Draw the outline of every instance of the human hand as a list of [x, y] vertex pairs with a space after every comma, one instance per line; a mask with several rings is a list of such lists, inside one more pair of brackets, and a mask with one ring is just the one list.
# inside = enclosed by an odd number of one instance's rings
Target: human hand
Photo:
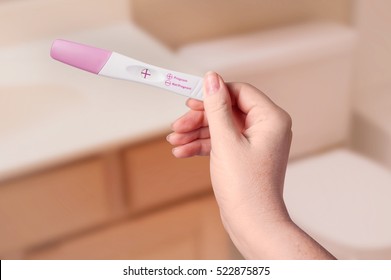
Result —
[[[210, 71], [204, 78], [204, 103], [190, 98], [187, 103], [190, 111], [173, 123], [172, 127], [173, 131], [166, 139], [174, 146], [173, 155], [179, 158], [201, 155], [210, 155], [210, 168], [212, 184], [220, 210], [223, 223], [232, 240], [245, 257], [252, 258], [266, 257], [277, 258], [290, 258], [288, 252], [276, 254], [265, 241], [273, 237], [276, 230], [288, 230], [301, 237], [309, 238], [294, 225], [290, 219], [283, 200], [284, 179], [292, 135], [290, 116], [283, 110], [271, 101], [264, 93], [250, 85], [241, 83], [225, 83], [220, 76]], [[286, 236], [280, 236], [287, 242], [291, 240], [285, 240]]]

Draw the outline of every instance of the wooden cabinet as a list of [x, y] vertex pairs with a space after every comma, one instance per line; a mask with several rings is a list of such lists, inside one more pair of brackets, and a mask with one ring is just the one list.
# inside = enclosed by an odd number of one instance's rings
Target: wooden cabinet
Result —
[[209, 195], [191, 202], [180, 204], [152, 214], [124, 221], [81, 237], [36, 251], [28, 255], [28, 258], [37, 259], [225, 259], [229, 257], [229, 240], [221, 224], [219, 213], [213, 196]]
[[10, 253], [58, 239], [65, 235], [78, 232], [108, 220], [110, 216], [110, 211], [106, 196], [108, 191], [105, 178], [104, 162], [98, 158], [80, 162], [24, 178], [0, 184], [0, 257], [6, 257]]
[[209, 159], [205, 157], [186, 159], [177, 159], [171, 155], [171, 146], [162, 138], [157, 138], [136, 145], [121, 147], [114, 151], [103, 151], [91, 158], [77, 161], [22, 178], [0, 183], [0, 258], [55, 259], [222, 259], [229, 258], [230, 243], [221, 223], [218, 209], [211, 188], [209, 174]]
[[176, 159], [171, 153], [172, 146], [164, 139], [158, 139], [127, 149], [124, 154], [126, 171], [125, 175], [126, 181], [126, 192], [129, 203], [130, 211], [135, 212], [154, 207], [202, 192], [211, 190], [211, 186], [209, 172], [209, 159], [205, 157], [197, 157], [185, 159]]

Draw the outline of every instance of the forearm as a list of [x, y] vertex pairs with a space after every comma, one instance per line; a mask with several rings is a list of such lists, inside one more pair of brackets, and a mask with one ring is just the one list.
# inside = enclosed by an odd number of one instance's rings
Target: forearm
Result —
[[236, 221], [233, 226], [236, 228], [231, 227], [231, 223], [222, 217], [224, 224], [232, 240], [242, 254], [247, 259], [335, 259], [335, 257], [295, 224], [289, 217], [282, 217], [276, 221], [260, 219], [256, 223], [251, 219], [242, 219], [240, 224]]

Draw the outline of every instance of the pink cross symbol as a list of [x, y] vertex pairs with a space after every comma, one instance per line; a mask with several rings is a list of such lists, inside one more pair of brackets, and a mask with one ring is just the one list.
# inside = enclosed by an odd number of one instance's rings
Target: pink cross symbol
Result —
[[151, 76], [151, 75], [148, 69], [144, 69], [141, 71], [141, 75], [142, 73], [144, 80], [147, 76]]

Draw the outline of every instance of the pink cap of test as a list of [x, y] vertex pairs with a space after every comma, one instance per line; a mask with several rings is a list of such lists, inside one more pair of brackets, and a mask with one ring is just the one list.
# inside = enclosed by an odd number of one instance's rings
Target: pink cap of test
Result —
[[86, 71], [96, 74], [98, 74], [104, 66], [110, 57], [113, 52], [93, 47], [69, 41], [59, 39], [54, 41], [52, 45], [50, 56], [54, 59]]

